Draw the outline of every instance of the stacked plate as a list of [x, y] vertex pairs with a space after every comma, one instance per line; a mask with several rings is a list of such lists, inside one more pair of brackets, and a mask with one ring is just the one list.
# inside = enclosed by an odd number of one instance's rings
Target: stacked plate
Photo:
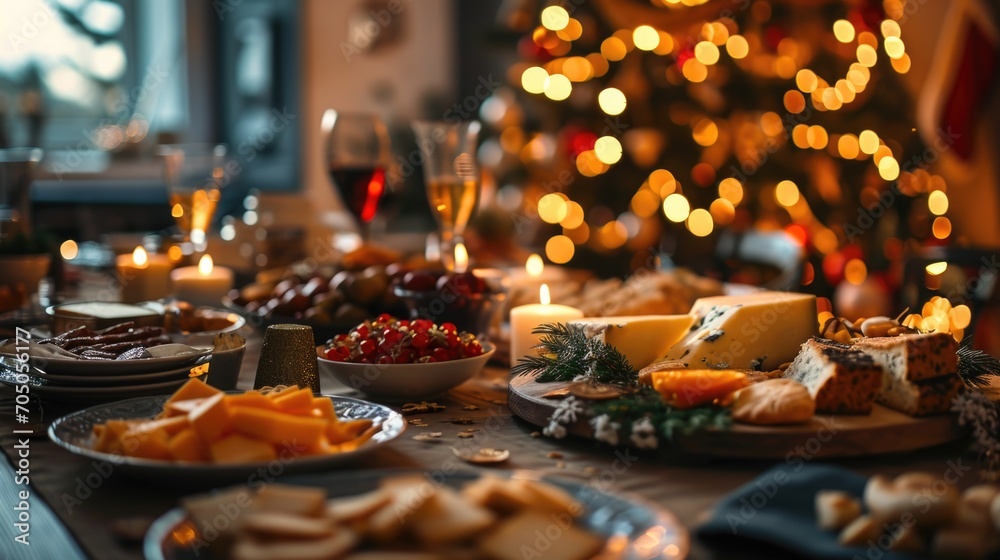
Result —
[[29, 356], [27, 367], [14, 355], [0, 354], [0, 384], [12, 385], [29, 384], [31, 393], [51, 400], [70, 401], [106, 401], [127, 398], [170, 393], [188, 380], [191, 368], [209, 361], [211, 349], [207, 348], [191, 347], [178, 344], [169, 344], [149, 349], [152, 357], [123, 360], [95, 360], [58, 356]]

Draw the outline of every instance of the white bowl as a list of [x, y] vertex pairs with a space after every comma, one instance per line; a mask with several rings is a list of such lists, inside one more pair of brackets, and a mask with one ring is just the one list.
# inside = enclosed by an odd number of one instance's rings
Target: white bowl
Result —
[[493, 345], [483, 342], [484, 353], [479, 356], [443, 362], [404, 364], [362, 364], [330, 361], [322, 356], [325, 346], [317, 347], [320, 381], [323, 392], [329, 392], [325, 387], [335, 381], [362, 392], [371, 397], [391, 401], [404, 402], [417, 401], [441, 394], [463, 383], [481, 371], [496, 349]]

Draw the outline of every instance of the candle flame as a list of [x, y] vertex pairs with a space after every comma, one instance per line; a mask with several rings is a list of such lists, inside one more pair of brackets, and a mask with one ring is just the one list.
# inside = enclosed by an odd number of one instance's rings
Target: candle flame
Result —
[[543, 273], [544, 267], [544, 262], [540, 255], [536, 254], [531, 254], [526, 261], [526, 270], [528, 275], [533, 278], [538, 277]]
[[207, 254], [204, 254], [199, 261], [198, 267], [199, 273], [203, 276], [207, 276], [211, 274], [215, 265], [211, 256]]
[[134, 250], [132, 254], [132, 259], [135, 266], [142, 268], [146, 266], [148, 262], [148, 256], [145, 250], [142, 246], [137, 246]]
[[455, 247], [455, 257], [454, 270], [458, 273], [463, 273], [467, 271], [469, 259], [467, 250], [463, 243], [458, 243]]
[[543, 283], [540, 287], [539, 292], [539, 299], [541, 304], [545, 305], [549, 305], [551, 302], [550, 290], [547, 284]]

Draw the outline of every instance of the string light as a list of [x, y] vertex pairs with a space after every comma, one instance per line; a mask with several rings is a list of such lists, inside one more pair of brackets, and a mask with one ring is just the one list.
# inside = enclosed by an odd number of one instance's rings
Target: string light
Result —
[[899, 23], [891, 19], [888, 19], [881, 22], [880, 29], [883, 36], [887, 38], [892, 37], [901, 37], [901, 29]]
[[945, 239], [950, 236], [952, 229], [952, 225], [949, 219], [943, 216], [939, 216], [934, 219], [932, 226], [932, 232], [935, 238], [940, 239]]
[[879, 139], [876, 133], [870, 130], [864, 130], [859, 135], [859, 143], [860, 151], [865, 154], [871, 155], [875, 154], [879, 146]]
[[695, 142], [702, 146], [711, 146], [717, 142], [719, 133], [718, 127], [712, 119], [705, 118], [698, 121], [693, 128], [692, 136]]
[[847, 159], [855, 159], [859, 154], [859, 146], [858, 139], [852, 134], [843, 134], [838, 140], [838, 152], [841, 157]]
[[863, 44], [858, 46], [856, 53], [857, 55], [858, 62], [862, 65], [869, 68], [875, 66], [877, 59], [877, 51], [870, 45]]
[[712, 65], [717, 63], [720, 55], [718, 47], [713, 43], [709, 41], [701, 41], [695, 45], [694, 50], [695, 58], [704, 65]]
[[690, 205], [686, 197], [677, 193], [668, 195], [664, 200], [663, 205], [664, 213], [667, 219], [673, 222], [678, 223], [684, 222], [688, 217], [690, 213]]
[[570, 261], [574, 255], [575, 251], [575, 247], [573, 241], [568, 237], [564, 235], [557, 235], [552, 237], [546, 242], [545, 249], [546, 255], [550, 261], [556, 264], [564, 264]]
[[714, 228], [714, 224], [712, 216], [710, 212], [704, 209], [699, 208], [691, 211], [687, 219], [687, 227], [692, 234], [699, 237], [705, 237], [711, 234]]
[[735, 206], [731, 201], [725, 198], [716, 198], [711, 204], [709, 210], [715, 222], [721, 226], [729, 225], [735, 218]]
[[664, 169], [656, 169], [648, 176], [648, 183], [651, 190], [659, 195], [660, 199], [664, 199], [676, 191], [677, 187], [676, 181], [672, 173]]
[[604, 40], [601, 45], [601, 53], [608, 61], [620, 61], [625, 57], [628, 51], [626, 44], [618, 37], [613, 36]]
[[658, 210], [660, 205], [660, 196], [652, 190], [647, 188], [640, 188], [633, 197], [630, 203], [630, 208], [636, 215], [644, 218], [648, 218], [654, 216]]
[[610, 87], [601, 91], [598, 97], [598, 102], [600, 107], [606, 114], [613, 115], [619, 115], [625, 110], [627, 102], [625, 95], [617, 88]]
[[884, 156], [878, 163], [878, 168], [879, 174], [885, 181], [892, 181], [898, 178], [899, 174], [899, 165], [896, 159], [891, 156]]
[[890, 58], [894, 59], [898, 59], [905, 55], [905, 46], [902, 40], [899, 37], [892, 36], [885, 38], [884, 45], [885, 51]]
[[812, 70], [806, 69], [801, 69], [796, 75], [796, 86], [803, 92], [810, 93], [816, 90], [818, 86], [818, 80], [816, 75]]
[[576, 229], [583, 225], [585, 216], [584, 210], [580, 204], [574, 201], [570, 201], [566, 203], [566, 216], [559, 222], [562, 227], [569, 229]]
[[565, 8], [558, 6], [548, 6], [541, 12], [541, 21], [543, 26], [547, 29], [553, 31], [558, 31], [563, 29], [569, 24], [569, 15]]
[[843, 43], [849, 43], [853, 41], [855, 37], [855, 28], [849, 21], [842, 19], [833, 23], [833, 31], [837, 40]]
[[705, 80], [708, 74], [707, 67], [694, 57], [685, 61], [682, 68], [682, 73], [685, 78], [694, 83], [699, 83]]
[[549, 76], [548, 72], [540, 67], [534, 66], [526, 69], [522, 74], [521, 79], [522, 87], [526, 92], [534, 94], [540, 94], [544, 92], [545, 88], [546, 80]]
[[805, 108], [805, 98], [798, 90], [789, 90], [784, 94], [783, 101], [784, 107], [790, 112], [794, 114], [801, 113]]
[[595, 141], [594, 152], [599, 160], [603, 163], [610, 165], [616, 163], [621, 159], [622, 153], [622, 146], [619, 140], [612, 136], [603, 136]]
[[660, 37], [656, 29], [648, 25], [640, 25], [634, 29], [632, 37], [636, 48], [645, 51], [653, 51], [659, 45]]
[[797, 204], [800, 198], [799, 190], [797, 186], [794, 182], [788, 180], [784, 180], [779, 182], [775, 190], [775, 198], [778, 203], [785, 207], [791, 207]]
[[718, 193], [720, 197], [729, 201], [734, 206], [739, 205], [744, 196], [742, 184], [736, 179], [730, 177], [722, 180], [718, 186]]
[[540, 198], [537, 205], [539, 217], [544, 221], [551, 224], [556, 224], [565, 219], [568, 213], [568, 206], [566, 200], [554, 193], [550, 193]]
[[673, 52], [675, 44], [671, 35], [663, 31], [658, 31], [659, 38], [659, 42], [652, 52], [659, 55], [667, 55]]
[[725, 44], [727, 52], [732, 59], [743, 59], [749, 54], [749, 45], [745, 37], [738, 35], [733, 35], [728, 38]]
[[942, 191], [932, 191], [928, 197], [928, 208], [933, 215], [941, 216], [948, 212], [949, 202], [947, 195]]
[[547, 77], [544, 81], [544, 95], [551, 100], [558, 101], [564, 100], [569, 97], [572, 91], [572, 85], [570, 81], [565, 75], [559, 74], [554, 74]]

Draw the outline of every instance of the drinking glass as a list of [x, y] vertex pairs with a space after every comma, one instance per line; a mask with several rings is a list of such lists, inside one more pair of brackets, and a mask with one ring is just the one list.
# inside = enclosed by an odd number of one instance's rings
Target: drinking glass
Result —
[[12, 148], [8, 149], [0, 149], [0, 241], [18, 232], [26, 234], [30, 232], [30, 198], [29, 193], [35, 168], [42, 157], [43, 151], [39, 148]]
[[429, 204], [439, 226], [441, 248], [440, 254], [446, 266], [450, 269], [454, 266], [454, 245], [461, 241], [466, 228], [477, 207], [480, 194], [481, 178], [476, 158], [478, 136], [481, 126], [478, 121], [456, 122], [428, 121], [418, 121], [412, 124], [423, 158], [423, 169]]
[[380, 118], [372, 114], [362, 113], [351, 113], [329, 109], [324, 113], [321, 124], [322, 132], [326, 140], [325, 158], [331, 180], [338, 192], [345, 208], [357, 219], [363, 243], [368, 241], [370, 224], [376, 215], [385, 186], [385, 174], [391, 158], [389, 136], [387, 128]]
[[223, 182], [225, 158], [228, 148], [221, 144], [177, 144], [159, 146], [158, 154], [163, 157], [165, 178], [167, 183], [171, 213], [186, 242], [190, 242], [196, 252], [203, 252], [207, 247], [207, 233], [213, 219], [220, 197]]

